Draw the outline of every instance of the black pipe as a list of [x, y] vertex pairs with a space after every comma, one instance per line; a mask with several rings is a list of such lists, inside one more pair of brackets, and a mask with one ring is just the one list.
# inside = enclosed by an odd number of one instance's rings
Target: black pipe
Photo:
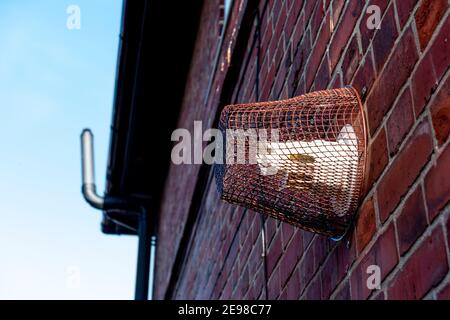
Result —
[[148, 300], [150, 260], [151, 251], [155, 251], [155, 238], [150, 244], [150, 234], [148, 226], [148, 219], [146, 207], [140, 205], [131, 199], [107, 196], [103, 197], [97, 194], [94, 173], [94, 162], [93, 133], [88, 129], [84, 129], [81, 135], [82, 171], [82, 193], [86, 201], [94, 208], [104, 210], [108, 216], [108, 211], [118, 210], [122, 210], [134, 213], [138, 215], [138, 225], [137, 234], [139, 238], [138, 247], [137, 270], [135, 292], [135, 300]]
[[149, 279], [150, 259], [150, 238], [149, 234], [147, 217], [145, 209], [139, 214], [138, 221], [138, 234], [139, 240], [138, 247], [137, 270], [136, 277], [135, 296], [135, 300], [147, 300], [148, 298]]

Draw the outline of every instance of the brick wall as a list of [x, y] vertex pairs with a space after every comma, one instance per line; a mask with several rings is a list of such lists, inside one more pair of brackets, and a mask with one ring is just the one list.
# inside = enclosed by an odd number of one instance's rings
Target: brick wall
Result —
[[[261, 1], [255, 5], [261, 13], [261, 40], [259, 84], [260, 98], [256, 97], [255, 90], [257, 53], [254, 38], [256, 20], [252, 18], [252, 26], [248, 37], [239, 37], [250, 11], [254, 12], [255, 2], [235, 0], [221, 47], [218, 28], [220, 0], [211, 0], [205, 4], [178, 127], [193, 129], [193, 120], [202, 120], [205, 128], [213, 126], [217, 115], [224, 103], [272, 100], [286, 98], [316, 90], [352, 85], [361, 93], [369, 126], [370, 169], [368, 190], [358, 211], [356, 225], [344, 240], [338, 243], [271, 219], [265, 221], [267, 244], [267, 285], [264, 273], [261, 240], [261, 220], [259, 214], [220, 201], [211, 170], [197, 165], [171, 165], [159, 215], [159, 239], [157, 251], [155, 294], [156, 298], [221, 299], [264, 299], [266, 284], [269, 299], [375, 299], [418, 298], [450, 299], [449, 259], [450, 233], [450, 119], [449, 46], [450, 24], [448, 0], [285, 0]], [[381, 290], [369, 290], [366, 284], [369, 265], [379, 265], [381, 272]], [[382, 10], [380, 30], [367, 28], [367, 7], [377, 5]], [[230, 94], [224, 99], [223, 88], [228, 85], [233, 78]]]

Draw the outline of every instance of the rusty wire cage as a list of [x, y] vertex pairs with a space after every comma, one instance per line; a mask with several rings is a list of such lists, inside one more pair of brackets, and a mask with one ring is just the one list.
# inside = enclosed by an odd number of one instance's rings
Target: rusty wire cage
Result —
[[358, 206], [364, 187], [367, 153], [367, 138], [365, 118], [359, 96], [354, 88], [347, 88], [319, 91], [280, 101], [231, 105], [225, 107], [221, 114], [219, 128], [222, 132], [225, 144], [221, 159], [215, 164], [215, 173], [218, 189], [223, 200], [243, 206], [310, 231], [334, 237], [342, 236], [348, 229]]

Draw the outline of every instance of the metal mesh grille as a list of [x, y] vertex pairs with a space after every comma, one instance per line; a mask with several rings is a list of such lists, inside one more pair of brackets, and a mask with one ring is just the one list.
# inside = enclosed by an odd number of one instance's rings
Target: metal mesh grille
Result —
[[223, 164], [217, 164], [215, 168], [216, 181], [222, 199], [254, 210], [311, 231], [331, 236], [337, 236], [345, 233], [357, 208], [363, 186], [366, 161], [366, 131], [364, 117], [359, 97], [353, 87], [315, 92], [286, 100], [258, 103], [229, 105], [222, 111], [219, 128], [222, 132], [226, 147], [223, 153]]

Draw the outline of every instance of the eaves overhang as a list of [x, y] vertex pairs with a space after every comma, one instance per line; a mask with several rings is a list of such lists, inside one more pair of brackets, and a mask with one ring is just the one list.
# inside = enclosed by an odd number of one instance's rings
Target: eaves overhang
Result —
[[[195, 0], [177, 2], [148, 0], [134, 1], [124, 1], [118, 58], [116, 72], [116, 78], [106, 179], [107, 179], [105, 195], [115, 197], [132, 198], [141, 202], [147, 207], [150, 215], [158, 210], [161, 196], [170, 162], [171, 132], [175, 129], [181, 106], [197, 33], [203, 1]], [[133, 234], [136, 227], [135, 216], [123, 211], [103, 213], [102, 232], [110, 234]], [[112, 215], [119, 224], [110, 219]]]

